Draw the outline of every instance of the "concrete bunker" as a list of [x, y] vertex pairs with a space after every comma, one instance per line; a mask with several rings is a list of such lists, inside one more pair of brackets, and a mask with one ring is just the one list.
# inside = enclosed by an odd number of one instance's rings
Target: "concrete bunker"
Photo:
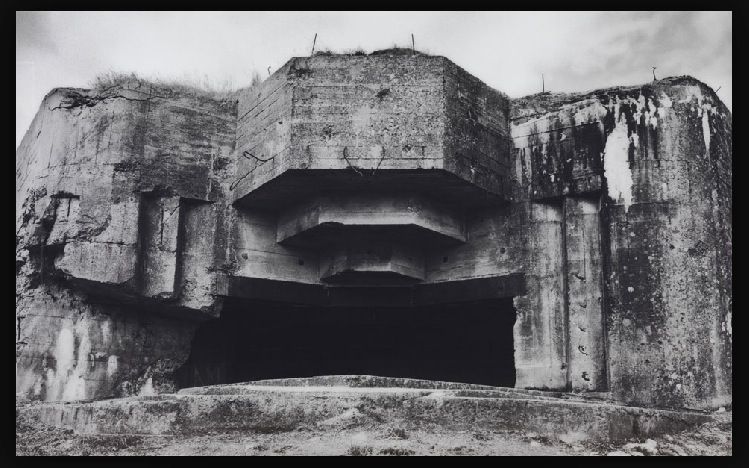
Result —
[[263, 379], [358, 374], [436, 380], [511, 387], [516, 383], [513, 350], [513, 329], [515, 314], [511, 297], [432, 306], [366, 307], [300, 306], [278, 303], [242, 301], [227, 301], [220, 318], [205, 323], [197, 330], [189, 359], [177, 373], [178, 386], [185, 387], [243, 382]]
[[[675, 408], [714, 408], [731, 404], [732, 347], [731, 113], [708, 86], [690, 77], [673, 77], [640, 85], [569, 94], [543, 93], [511, 100], [443, 57], [384, 53], [368, 55], [322, 55], [294, 58], [256, 87], [239, 90], [236, 99], [216, 100], [137, 81], [94, 90], [60, 88], [49, 93], [16, 154], [16, 392], [31, 398], [73, 400], [172, 392], [175, 387], [272, 377], [356, 372], [474, 382], [543, 390], [604, 393], [626, 404]], [[421, 353], [454, 359], [433, 373]], [[436, 329], [433, 333], [414, 333], [411, 318]], [[464, 325], [472, 345], [456, 350]], [[393, 335], [410, 329], [413, 339], [398, 343]], [[503, 352], [480, 347], [485, 336]], [[389, 343], [378, 364], [372, 351]], [[514, 378], [494, 374], [511, 368]], [[331, 358], [352, 355], [349, 364]], [[294, 335], [305, 326], [310, 338]]]

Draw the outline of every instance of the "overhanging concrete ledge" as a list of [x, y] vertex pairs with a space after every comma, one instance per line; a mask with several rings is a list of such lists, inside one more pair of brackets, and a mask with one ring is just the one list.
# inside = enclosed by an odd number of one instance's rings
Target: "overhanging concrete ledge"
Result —
[[231, 277], [229, 283], [228, 296], [240, 299], [269, 301], [299, 305], [365, 307], [375, 306], [384, 307], [404, 307], [434, 305], [507, 298], [524, 295], [526, 290], [525, 276], [522, 272], [509, 275], [470, 279], [466, 280], [419, 284], [408, 286], [380, 287], [336, 287], [317, 284], [280, 281], [259, 278]]

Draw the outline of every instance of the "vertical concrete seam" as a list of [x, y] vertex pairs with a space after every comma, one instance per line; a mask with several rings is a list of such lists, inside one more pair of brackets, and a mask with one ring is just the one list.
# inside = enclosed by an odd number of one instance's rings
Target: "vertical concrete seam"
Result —
[[570, 325], [569, 302], [569, 284], [568, 277], [569, 269], [567, 247], [567, 203], [568, 197], [564, 196], [561, 202], [561, 237], [562, 269], [562, 285], [564, 326], [564, 347], [565, 351], [566, 379], [565, 387], [566, 391], [570, 391], [572, 387], [570, 358], [571, 354]]
[[604, 254], [604, 233], [605, 223], [603, 222], [602, 211], [603, 203], [602, 194], [598, 196], [597, 205], [597, 221], [599, 225], [598, 236], [596, 240], [598, 242], [599, 254], [601, 265], [601, 274], [599, 279], [600, 303], [599, 307], [600, 311], [601, 339], [601, 364], [603, 368], [599, 375], [602, 380], [597, 383], [596, 391], [607, 391], [609, 379], [608, 342], [606, 311], [606, 287], [605, 287], [607, 271], [605, 265], [609, 256]]
[[608, 314], [610, 313], [610, 303], [607, 285], [609, 281], [611, 256], [609, 224], [608, 211], [604, 209], [606, 205], [604, 198], [605, 191], [602, 190], [599, 196], [598, 205], [599, 239], [601, 251], [601, 310], [602, 332], [602, 356], [604, 368], [602, 374], [604, 381], [599, 384], [600, 391], [610, 391], [611, 369], [609, 357], [610, 353], [608, 336], [609, 326]]
[[188, 207], [185, 199], [181, 197], [177, 197], [177, 212], [178, 218], [177, 223], [177, 230], [175, 246], [175, 272], [173, 280], [172, 295], [172, 299], [179, 299], [182, 295], [181, 287], [184, 273], [184, 262], [186, 223], [185, 217]]
[[138, 216], [137, 225], [136, 248], [137, 253], [135, 269], [135, 274], [136, 278], [134, 286], [136, 290], [140, 292], [144, 291], [145, 285], [145, 278], [146, 258], [145, 249], [147, 232], [146, 231], [147, 220], [146, 216], [147, 192], [138, 192]]

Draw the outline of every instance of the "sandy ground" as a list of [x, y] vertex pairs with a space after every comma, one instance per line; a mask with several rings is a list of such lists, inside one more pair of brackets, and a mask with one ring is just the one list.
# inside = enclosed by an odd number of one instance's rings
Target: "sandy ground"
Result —
[[262, 433], [212, 433], [188, 436], [78, 435], [69, 430], [48, 427], [18, 415], [16, 423], [16, 455], [304, 455], [573, 455], [620, 455], [641, 456], [664, 455], [732, 455], [732, 411], [718, 414], [719, 420], [687, 431], [646, 440], [633, 440], [615, 444], [602, 444], [574, 441], [565, 442], [530, 433], [483, 431], [446, 431], [440, 428], [410, 427], [396, 427], [370, 420], [365, 415], [352, 413], [313, 427], [300, 427], [290, 432]]

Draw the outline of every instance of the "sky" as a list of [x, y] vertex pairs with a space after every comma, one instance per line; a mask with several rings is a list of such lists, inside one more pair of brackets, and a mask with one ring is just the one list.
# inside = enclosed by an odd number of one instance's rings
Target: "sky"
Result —
[[89, 87], [97, 75], [109, 72], [133, 72], [145, 78], [205, 83], [217, 89], [234, 89], [249, 85], [254, 71], [266, 77], [293, 56], [309, 56], [316, 33], [316, 50], [342, 51], [360, 49], [369, 52], [394, 46], [411, 47], [411, 33], [417, 50], [447, 57], [489, 85], [515, 98], [541, 91], [541, 74], [547, 91], [560, 92], [584, 91], [616, 85], [633, 85], [651, 81], [654, 65], [657, 78], [689, 74], [718, 90], [718, 95], [732, 110], [732, 12], [511, 12], [16, 12], [16, 142], [18, 146], [46, 94], [55, 87]]

